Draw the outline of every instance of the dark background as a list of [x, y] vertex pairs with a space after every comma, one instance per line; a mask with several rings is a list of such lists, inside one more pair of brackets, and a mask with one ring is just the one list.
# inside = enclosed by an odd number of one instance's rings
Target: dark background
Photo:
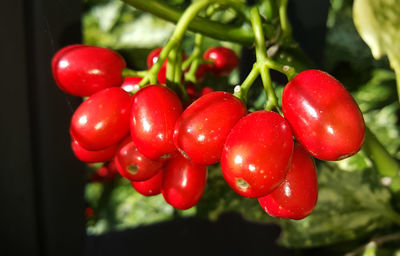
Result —
[[[81, 41], [81, 24], [82, 4], [81, 0], [18, 0], [4, 2], [0, 8], [1, 54], [0, 62], [1, 102], [0, 136], [1, 146], [0, 181], [0, 255], [130, 255], [138, 253], [148, 255], [163, 253], [185, 254], [256, 255], [291, 255], [295, 252], [278, 247], [274, 242], [279, 236], [279, 228], [275, 226], [247, 222], [238, 215], [231, 213], [223, 214], [218, 221], [213, 223], [192, 218], [167, 222], [97, 237], [86, 237], [84, 214], [84, 189], [85, 179], [84, 166], [72, 155], [68, 133], [69, 119], [80, 100], [66, 95], [56, 87], [51, 76], [50, 64], [52, 55], [63, 46]], [[316, 63], [321, 63], [328, 6], [328, 0], [291, 0], [289, 7], [289, 15], [294, 27], [294, 35], [306, 51]], [[252, 60], [251, 55], [245, 51], [243, 57], [244, 62]]]

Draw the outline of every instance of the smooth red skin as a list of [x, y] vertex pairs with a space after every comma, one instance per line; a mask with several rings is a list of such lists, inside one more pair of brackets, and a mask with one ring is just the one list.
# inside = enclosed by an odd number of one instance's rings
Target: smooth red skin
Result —
[[140, 89], [139, 84], [142, 79], [141, 77], [125, 77], [121, 86], [120, 87], [124, 90], [129, 93], [134, 92]]
[[124, 59], [117, 53], [109, 49], [95, 46], [85, 46], [77, 45], [75, 46], [71, 46], [67, 49], [61, 49], [59, 53], [57, 53], [53, 59], [52, 64], [53, 75], [60, 89], [69, 94], [76, 96], [89, 96], [101, 90], [109, 87], [120, 86], [123, 80], [122, 77], [122, 70], [126, 65]]
[[131, 138], [127, 137], [121, 144], [114, 158], [117, 169], [122, 176], [132, 181], [143, 181], [148, 179], [152, 177], [158, 173], [161, 169], [165, 162], [160, 161], [152, 160], [146, 157], [141, 153], [138, 150]]
[[176, 123], [174, 133], [174, 141], [175, 145], [181, 153], [195, 163], [205, 165], [213, 164], [219, 162], [224, 143], [233, 126], [247, 113], [246, 108], [238, 98], [229, 93], [221, 91], [209, 93], [201, 97], [191, 104], [182, 114]]
[[157, 195], [161, 193], [162, 179], [163, 175], [163, 171], [161, 170], [154, 176], [146, 180], [142, 181], [131, 182], [132, 185], [137, 192], [145, 196], [152, 196]]
[[130, 126], [132, 139], [140, 152], [148, 158], [157, 160], [161, 157], [163, 158], [175, 152], [176, 150], [173, 140], [173, 133], [175, 124], [177, 120], [182, 112], [182, 105], [177, 95], [172, 90], [160, 85], [150, 85], [139, 90], [133, 97], [130, 115]]
[[294, 150], [290, 168], [283, 183], [276, 189], [266, 196], [258, 199], [261, 206], [268, 214], [274, 217], [294, 219], [298, 220], [307, 217], [313, 210], [317, 202], [318, 194], [318, 185], [315, 165], [312, 158], [301, 145], [296, 144]]
[[213, 62], [213, 64], [209, 64], [208, 66], [208, 70], [212, 72], [214, 74], [220, 76], [225, 76], [232, 72], [238, 65], [239, 61], [238, 57], [234, 51], [228, 48], [224, 47], [220, 46], [222, 47], [216, 47], [210, 48], [204, 53], [203, 58], [205, 60], [209, 60]]
[[205, 188], [207, 176], [207, 166], [196, 164], [185, 158], [179, 154], [178, 154], [167, 162], [163, 175], [162, 188], [162, 194], [167, 203], [176, 208], [183, 210], [188, 209], [194, 206], [198, 203], [202, 196]]
[[[53, 74], [56, 74], [56, 71], [58, 63], [60, 59], [64, 54], [73, 49], [83, 47], [87, 47], [86, 45], [80, 44], [72, 44], [74, 45], [69, 45], [62, 48], [56, 52], [52, 59], [51, 66], [52, 66], [52, 70]], [[55, 77], [54, 77], [55, 79], [57, 78]]]
[[71, 143], [71, 147], [75, 156], [81, 161], [89, 163], [104, 162], [112, 159], [117, 151], [118, 147], [117, 143], [106, 148], [98, 150], [90, 150], [86, 149], [80, 145], [78, 141], [74, 139], [72, 139]]
[[340, 160], [355, 154], [359, 151], [363, 143], [365, 131], [365, 126], [362, 114], [357, 104], [341, 83], [327, 73], [317, 70], [308, 70], [300, 73], [287, 84], [284, 89], [282, 99], [282, 105], [283, 113], [290, 124], [295, 137], [314, 157], [323, 160]]
[[[224, 178], [234, 191], [245, 197], [252, 198], [258, 198], [266, 195], [271, 192], [283, 182], [288, 170], [293, 150], [293, 137], [288, 123], [283, 117], [274, 112], [261, 110], [251, 113], [241, 119], [233, 128], [227, 138], [224, 146], [221, 158], [221, 167]], [[242, 185], [247, 183], [247, 186]]]
[[131, 99], [129, 94], [119, 87], [113, 87], [102, 90], [91, 96], [78, 107], [72, 117], [70, 129], [71, 134], [79, 143], [83, 147], [89, 150], [100, 150], [115, 144], [125, 137], [129, 131], [129, 108]]
[[160, 47], [158, 48], [156, 48], [151, 51], [147, 57], [146, 64], [147, 62], [147, 67], [150, 69], [154, 64], [155, 63], [156, 63], [162, 50], [162, 48]]

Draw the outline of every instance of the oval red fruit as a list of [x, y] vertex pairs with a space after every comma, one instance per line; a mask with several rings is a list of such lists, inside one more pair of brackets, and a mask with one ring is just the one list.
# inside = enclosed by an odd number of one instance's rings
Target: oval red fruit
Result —
[[98, 150], [88, 150], [81, 146], [77, 140], [73, 139], [72, 139], [71, 143], [71, 147], [75, 156], [81, 161], [89, 163], [102, 162], [108, 161], [109, 160], [113, 158], [118, 148], [117, 144], [112, 145], [106, 148]]
[[282, 107], [284, 115], [290, 124], [295, 137], [314, 157], [323, 160], [340, 160], [355, 154], [360, 150], [364, 139], [365, 127], [362, 114], [355, 101], [342, 84], [333, 77], [326, 73], [318, 70], [308, 70], [300, 73], [291, 80], [284, 88], [282, 99]]
[[122, 176], [132, 181], [143, 181], [148, 179], [152, 177], [158, 173], [161, 169], [164, 164], [164, 162], [149, 159], [139, 152], [131, 138], [127, 137], [121, 144], [114, 159], [117, 169]]
[[222, 150], [225, 140], [232, 128], [247, 112], [245, 107], [239, 99], [231, 94], [226, 92], [219, 91], [209, 93], [201, 97], [191, 104], [182, 114], [176, 123], [174, 133], [174, 141], [175, 145], [181, 153], [195, 163], [199, 164], [208, 165], [216, 163], [220, 160]]
[[76, 96], [89, 96], [101, 90], [109, 87], [118, 86], [122, 83], [122, 71], [126, 64], [124, 60], [119, 54], [112, 50], [105, 48], [94, 46], [73, 45], [66, 48], [61, 49], [54, 57], [52, 61], [52, 71], [57, 84], [64, 92]]
[[208, 65], [208, 70], [217, 75], [221, 76], [225, 76], [232, 72], [238, 65], [239, 61], [238, 57], [234, 51], [228, 48], [220, 46], [221, 47], [216, 47], [210, 48], [204, 53], [203, 58], [204, 60], [208, 60], [212, 61], [212, 63]]
[[191, 208], [198, 203], [202, 196], [205, 188], [207, 175], [207, 166], [196, 164], [185, 158], [179, 154], [177, 154], [167, 162], [164, 171], [162, 185], [162, 194], [167, 203], [178, 209], [182, 210]]
[[276, 217], [294, 219], [302, 219], [308, 216], [313, 210], [316, 204], [318, 196], [318, 188], [316, 170], [314, 162], [312, 158], [301, 145], [296, 144], [294, 150], [291, 165], [284, 182], [276, 189], [266, 196], [258, 199], [259, 202], [263, 209], [270, 215]]
[[129, 131], [129, 112], [130, 98], [129, 94], [119, 87], [115, 87], [105, 89], [91, 96], [78, 107], [72, 117], [70, 129], [71, 134], [79, 143], [83, 147], [89, 150], [100, 150], [110, 146], [118, 142], [126, 136]]
[[150, 85], [139, 90], [133, 97], [133, 101], [131, 106], [130, 125], [132, 139], [140, 152], [150, 159], [157, 159], [161, 157], [165, 157], [176, 151], [173, 141], [173, 132], [176, 121], [182, 112], [182, 105], [177, 95], [171, 90], [163, 86], [157, 85]]
[[155, 176], [143, 181], [132, 181], [131, 183], [135, 190], [139, 193], [145, 196], [152, 196], [157, 195], [161, 193], [161, 189], [163, 172], [161, 169]]
[[258, 198], [266, 195], [276, 188], [284, 179], [288, 170], [293, 149], [293, 137], [288, 123], [283, 117], [274, 112], [261, 110], [254, 112], [242, 118], [233, 128], [227, 138], [224, 146], [221, 158], [221, 167], [224, 178], [234, 191], [245, 197], [254, 198]]

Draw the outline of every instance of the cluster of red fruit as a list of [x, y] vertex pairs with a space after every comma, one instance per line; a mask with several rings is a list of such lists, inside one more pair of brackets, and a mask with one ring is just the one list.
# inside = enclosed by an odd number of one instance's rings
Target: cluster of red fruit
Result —
[[[174, 91], [162, 85], [148, 85], [137, 90], [139, 78], [127, 86], [122, 79], [121, 73], [126, 64], [121, 56], [111, 50], [93, 46], [73, 45], [62, 49], [54, 56], [52, 64], [54, 78], [61, 89], [73, 95], [89, 97], [77, 109], [72, 117], [70, 129], [73, 151], [80, 160], [87, 162], [103, 162], [112, 160], [120, 174], [131, 181], [134, 188], [143, 195], [153, 195], [161, 193], [169, 204], [178, 209], [187, 209], [195, 205], [200, 200], [206, 184], [207, 166], [220, 162], [223, 176], [232, 189], [242, 196], [258, 199], [263, 209], [273, 216], [300, 220], [310, 214], [316, 203], [318, 190], [315, 167], [312, 156], [324, 160], [336, 160], [353, 155], [360, 149], [364, 136], [364, 123], [360, 110], [351, 96], [338, 81], [324, 72], [313, 70], [303, 71], [285, 86], [282, 101], [283, 117], [277, 113], [264, 110], [248, 113], [246, 107], [238, 98], [227, 92], [209, 90], [197, 95], [197, 99], [184, 109], [181, 100]], [[202, 57], [211, 63], [200, 67], [215, 74], [226, 75], [238, 65], [238, 59], [234, 52], [225, 47], [210, 48]], [[156, 49], [148, 57], [149, 68], [157, 59], [160, 49]], [[158, 75], [158, 82], [165, 82], [165, 62]]]

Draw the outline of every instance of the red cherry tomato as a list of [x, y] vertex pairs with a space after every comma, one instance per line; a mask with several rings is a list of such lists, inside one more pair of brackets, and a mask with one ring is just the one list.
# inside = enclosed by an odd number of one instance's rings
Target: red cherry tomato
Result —
[[226, 92], [219, 91], [209, 93], [203, 96], [191, 104], [182, 114], [176, 123], [174, 133], [174, 141], [175, 145], [181, 153], [195, 163], [199, 164], [208, 165], [216, 163], [220, 160], [223, 145], [228, 135], [232, 128], [246, 113], [246, 108], [240, 100], [231, 94]]
[[145, 196], [150, 196], [157, 195], [161, 193], [161, 189], [163, 172], [161, 169], [155, 176], [143, 181], [135, 181], [131, 182], [132, 185], [137, 192]]
[[295, 137], [314, 157], [323, 160], [339, 160], [350, 156], [358, 152], [362, 145], [364, 139], [365, 127], [363, 117], [361, 112], [353, 98], [346, 90], [341, 83], [327, 73], [316, 70], [308, 70], [300, 73], [287, 84], [284, 89], [282, 99], [282, 107], [284, 115], [290, 124]]
[[89, 96], [101, 90], [109, 87], [118, 86], [122, 83], [122, 70], [126, 65], [124, 59], [117, 53], [109, 49], [95, 46], [73, 45], [62, 49], [55, 55], [52, 61], [52, 71], [57, 84], [63, 91], [72, 95], [79, 96]]
[[162, 185], [162, 194], [167, 203], [178, 209], [182, 210], [191, 208], [198, 203], [202, 196], [205, 188], [207, 175], [207, 166], [196, 164], [186, 159], [179, 154], [177, 154], [167, 162], [164, 171]]
[[208, 65], [208, 70], [215, 74], [221, 76], [225, 76], [232, 72], [238, 65], [239, 61], [238, 57], [234, 51], [228, 48], [224, 47], [214, 47], [209, 49], [204, 53], [203, 58], [205, 60], [209, 60], [213, 62], [213, 63]]
[[293, 149], [293, 137], [289, 125], [285, 119], [277, 113], [269, 111], [256, 111], [242, 118], [232, 129], [226, 140], [222, 154], [221, 161], [221, 167], [224, 178], [234, 191], [245, 197], [254, 198], [258, 198], [266, 195], [276, 188], [283, 182], [289, 167]]
[[302, 219], [308, 216], [314, 208], [316, 204], [318, 196], [318, 188], [316, 170], [313, 159], [300, 144], [296, 144], [294, 150], [290, 168], [284, 181], [279, 187], [266, 196], [258, 199], [259, 202], [263, 209], [270, 215], [275, 217], [295, 219]]
[[131, 106], [130, 121], [131, 135], [133, 140], [139, 151], [147, 157], [153, 159], [158, 159], [174, 153], [176, 149], [173, 142], [173, 132], [176, 121], [182, 112], [182, 105], [177, 95], [171, 90], [163, 86], [157, 85], [150, 85], [139, 90], [133, 97], [133, 101]]
[[121, 86], [122, 89], [129, 93], [134, 92], [135, 92], [140, 89], [139, 84], [142, 79], [141, 77], [125, 77], [125, 78]]
[[138, 151], [134, 143], [128, 136], [121, 144], [115, 156], [115, 162], [117, 169], [122, 176], [132, 181], [143, 181], [148, 179], [152, 177], [158, 173], [161, 169], [165, 162], [160, 161], [152, 160], [146, 157]]
[[71, 145], [71, 147], [75, 156], [81, 161], [89, 163], [102, 162], [108, 161], [109, 160], [113, 158], [118, 148], [117, 144], [112, 145], [106, 148], [98, 150], [88, 150], [81, 146], [77, 140], [72, 138]]
[[100, 150], [115, 144], [125, 137], [129, 131], [129, 107], [131, 98], [130, 98], [129, 94], [119, 87], [115, 87], [105, 89], [91, 96], [78, 107], [72, 117], [70, 129], [71, 134], [79, 143], [83, 147], [89, 150]]

